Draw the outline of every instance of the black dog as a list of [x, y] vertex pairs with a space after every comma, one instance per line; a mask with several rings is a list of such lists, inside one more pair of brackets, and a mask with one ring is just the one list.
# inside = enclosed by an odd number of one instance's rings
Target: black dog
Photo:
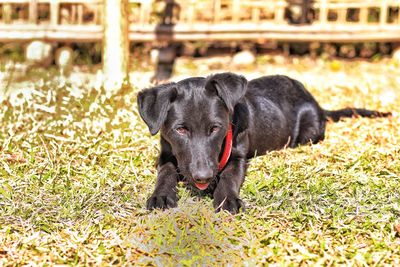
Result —
[[337, 121], [342, 117], [357, 115], [365, 117], [379, 117], [391, 114], [362, 109], [343, 109], [335, 111], [329, 111], [322, 109], [313, 97], [300, 82], [284, 76], [268, 76], [246, 82], [245, 77], [230, 73], [222, 73], [203, 78], [189, 78], [176, 83], [165, 84], [141, 91], [138, 95], [138, 104], [140, 114], [153, 136], [161, 129], [161, 150], [158, 163], [158, 176], [154, 192], [147, 202], [147, 209], [176, 207], [177, 203], [176, 185], [178, 181], [184, 180], [192, 187], [213, 195], [216, 210], [224, 209], [236, 214], [244, 204], [239, 198], [239, 190], [245, 178], [247, 161], [256, 154], [261, 155], [269, 151], [311, 143], [316, 143], [324, 139], [325, 126], [328, 118]]

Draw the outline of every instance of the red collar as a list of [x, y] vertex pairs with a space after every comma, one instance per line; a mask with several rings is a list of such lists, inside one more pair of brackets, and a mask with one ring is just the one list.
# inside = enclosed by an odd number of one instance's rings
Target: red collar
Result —
[[233, 139], [232, 130], [232, 124], [230, 123], [228, 127], [228, 131], [226, 137], [225, 136], [225, 141], [223, 153], [219, 163], [218, 170], [220, 172], [223, 170], [227, 163], [231, 154], [232, 148]]

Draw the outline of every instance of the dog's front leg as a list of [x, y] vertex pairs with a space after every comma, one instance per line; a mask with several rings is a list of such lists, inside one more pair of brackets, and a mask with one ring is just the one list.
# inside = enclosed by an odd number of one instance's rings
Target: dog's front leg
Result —
[[179, 175], [177, 170], [177, 166], [176, 159], [172, 154], [171, 147], [168, 142], [161, 138], [161, 151], [159, 159], [158, 157], [157, 170], [157, 178], [156, 187], [153, 193], [147, 202], [147, 210], [158, 209], [164, 209], [173, 208], [177, 206], [177, 197], [176, 186], [178, 182]]
[[235, 214], [244, 209], [244, 205], [243, 201], [239, 198], [239, 194], [240, 188], [243, 182], [245, 177], [246, 167], [247, 162], [245, 158], [240, 158], [236, 159], [231, 159], [227, 166], [225, 168], [220, 175], [220, 179], [215, 190], [213, 195], [214, 199], [214, 206], [217, 211], [223, 209]]
[[158, 208], [163, 209], [172, 208], [177, 206], [177, 190], [176, 188], [179, 176], [177, 169], [177, 164], [176, 159], [173, 155], [171, 151], [171, 147], [165, 139], [161, 137], [161, 152], [158, 160], [157, 167], [157, 179], [155, 189], [152, 195], [147, 202], [147, 209], [152, 210]]
[[152, 210], [158, 208], [163, 209], [172, 208], [177, 206], [177, 193], [176, 189], [178, 178], [178, 174], [175, 166], [171, 161], [166, 163], [158, 166], [158, 174], [155, 189], [152, 195], [147, 202], [147, 209]]

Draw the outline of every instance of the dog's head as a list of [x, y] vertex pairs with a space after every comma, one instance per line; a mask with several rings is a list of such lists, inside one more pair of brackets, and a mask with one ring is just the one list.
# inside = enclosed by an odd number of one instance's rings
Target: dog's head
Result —
[[165, 84], [141, 91], [138, 95], [138, 105], [140, 114], [153, 136], [160, 130], [162, 137], [169, 145], [173, 155], [177, 160], [180, 173], [201, 189], [205, 189], [218, 172], [218, 163], [221, 150], [235, 106], [244, 95], [246, 91], [247, 81], [244, 77], [230, 73], [222, 73], [203, 78], [189, 78], [176, 83]]

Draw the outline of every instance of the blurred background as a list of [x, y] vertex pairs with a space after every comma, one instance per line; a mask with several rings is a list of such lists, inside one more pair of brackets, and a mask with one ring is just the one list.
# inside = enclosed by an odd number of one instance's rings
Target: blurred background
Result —
[[[254, 73], [256, 69], [273, 63], [284, 65], [299, 58], [310, 60], [331, 60], [329, 65], [333, 70], [341, 68], [340, 60], [355, 60], [375, 61], [386, 57], [400, 63], [400, 0], [168, 0], [0, 0], [0, 85], [2, 94], [7, 93], [12, 86], [46, 75], [78, 79], [79, 74], [84, 74], [100, 86], [104, 83], [107, 77], [122, 81], [129, 76], [132, 84], [149, 84], [165, 81], [174, 76], [203, 75], [218, 71], [236, 70]], [[112, 85], [118, 88], [118, 81]]]

